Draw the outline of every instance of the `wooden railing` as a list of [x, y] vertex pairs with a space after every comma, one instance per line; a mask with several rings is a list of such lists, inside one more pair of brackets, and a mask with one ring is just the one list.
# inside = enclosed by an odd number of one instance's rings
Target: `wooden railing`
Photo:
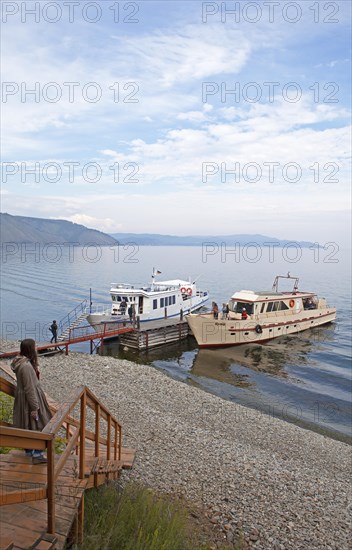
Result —
[[[38, 489], [29, 489], [21, 493], [21, 501], [28, 501], [47, 497], [48, 533], [55, 534], [55, 484], [71, 453], [75, 450], [78, 456], [79, 467], [78, 472], [79, 479], [84, 479], [86, 474], [86, 440], [94, 441], [94, 455], [97, 460], [100, 456], [100, 445], [106, 446], [106, 460], [121, 461], [122, 437], [122, 427], [95, 395], [85, 386], [80, 386], [72, 392], [68, 399], [59, 407], [50, 421], [41, 432], [28, 430], [18, 429], [8, 425], [0, 425], [1, 446], [25, 449], [38, 449], [47, 452], [47, 480], [46, 487]], [[64, 428], [66, 432], [66, 448], [55, 463], [55, 438], [59, 431]], [[0, 377], [0, 390], [9, 395], [14, 395], [15, 389], [15, 384]], [[93, 432], [87, 429], [87, 407], [95, 411], [95, 431]], [[107, 437], [102, 437], [100, 429], [100, 418], [107, 422]], [[74, 418], [71, 414], [79, 404], [79, 419]], [[10, 504], [9, 497], [1, 498], [0, 504]], [[94, 473], [94, 483], [96, 486], [98, 473]], [[12, 495], [13, 500], [16, 495]]]

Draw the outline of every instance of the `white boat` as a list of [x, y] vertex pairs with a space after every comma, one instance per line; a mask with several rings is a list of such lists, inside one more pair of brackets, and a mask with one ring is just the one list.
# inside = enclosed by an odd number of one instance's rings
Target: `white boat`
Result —
[[144, 286], [133, 285], [126, 283], [112, 283], [110, 291], [112, 302], [111, 309], [95, 313], [91, 313], [87, 316], [87, 320], [99, 333], [104, 325], [119, 322], [133, 321], [144, 322], [177, 317], [187, 314], [198, 309], [205, 304], [208, 299], [208, 292], [197, 289], [196, 281], [190, 281], [179, 279], [160, 281], [156, 282], [155, 277], [161, 273], [153, 268], [152, 282]]
[[[214, 312], [188, 315], [187, 320], [200, 348], [223, 347], [256, 342], [264, 342], [280, 336], [293, 334], [334, 321], [336, 317], [336, 308], [328, 306], [325, 298], [320, 298], [313, 292], [298, 291], [299, 278], [288, 276], [277, 276], [275, 280], [271, 291], [261, 291], [243, 290], [235, 292], [228, 303], [228, 313], [222, 314], [220, 309], [218, 317]], [[278, 287], [280, 279], [294, 279], [293, 291], [285, 292], [280, 292]]]

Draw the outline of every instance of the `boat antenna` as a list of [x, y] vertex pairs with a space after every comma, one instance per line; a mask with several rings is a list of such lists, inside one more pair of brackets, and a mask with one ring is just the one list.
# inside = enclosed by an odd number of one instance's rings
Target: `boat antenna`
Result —
[[155, 278], [156, 271], [155, 267], [153, 267], [152, 276], [151, 290], [154, 290], [154, 286]]

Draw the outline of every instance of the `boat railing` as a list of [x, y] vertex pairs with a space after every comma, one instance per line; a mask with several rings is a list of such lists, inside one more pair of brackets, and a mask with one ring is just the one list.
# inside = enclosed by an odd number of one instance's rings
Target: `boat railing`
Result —
[[82, 315], [87, 312], [88, 305], [88, 301], [89, 300], [85, 299], [81, 302], [74, 308], [64, 317], [60, 320], [58, 324], [59, 328], [59, 332], [63, 332], [66, 328], [70, 327], [77, 319], [80, 315]]
[[106, 313], [106, 312], [110, 313], [111, 309], [111, 303], [96, 303], [89, 308], [87, 306], [86, 313]]

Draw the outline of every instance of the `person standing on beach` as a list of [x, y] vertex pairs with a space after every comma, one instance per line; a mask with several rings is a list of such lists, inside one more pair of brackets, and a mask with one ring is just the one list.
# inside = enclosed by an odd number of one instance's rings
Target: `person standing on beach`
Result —
[[[13, 424], [15, 428], [30, 430], [41, 431], [50, 420], [52, 416], [48, 403], [39, 381], [38, 359], [34, 340], [30, 339], [24, 339], [20, 345], [20, 354], [11, 362], [11, 367], [16, 376], [17, 382], [13, 412]], [[33, 464], [47, 463], [47, 459], [44, 456], [42, 451], [33, 449], [26, 449], [25, 451], [27, 456], [32, 457]]]
[[216, 302], [212, 302], [212, 311], [214, 319], [218, 319], [218, 317], [219, 311], [218, 306]]
[[52, 337], [50, 341], [52, 344], [54, 340], [56, 344], [57, 342], [57, 336], [58, 326], [56, 321], [55, 319], [51, 325], [49, 330], [51, 331], [53, 336]]

